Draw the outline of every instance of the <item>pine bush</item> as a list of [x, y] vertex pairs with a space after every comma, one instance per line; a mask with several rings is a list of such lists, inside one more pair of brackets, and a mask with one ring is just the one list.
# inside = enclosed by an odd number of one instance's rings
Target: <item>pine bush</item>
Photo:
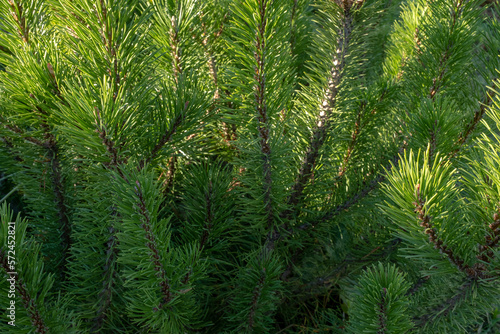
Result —
[[499, 333], [500, 263], [500, 90], [500, 7], [491, 0], [99, 0], [9, 0], [1, 2], [0, 37], [0, 273], [1, 333]]

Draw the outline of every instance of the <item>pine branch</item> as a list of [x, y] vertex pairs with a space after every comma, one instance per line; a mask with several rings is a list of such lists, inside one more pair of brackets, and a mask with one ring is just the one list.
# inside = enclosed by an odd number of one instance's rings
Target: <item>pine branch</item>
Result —
[[140, 183], [136, 180], [135, 194], [138, 198], [138, 202], [137, 205], [139, 209], [139, 213], [142, 217], [141, 220], [142, 222], [141, 227], [146, 233], [146, 238], [147, 240], [146, 245], [150, 251], [150, 260], [154, 265], [157, 277], [161, 280], [160, 284], [160, 288], [163, 295], [163, 298], [159, 305], [153, 311], [159, 311], [175, 297], [172, 294], [170, 285], [165, 269], [160, 261], [159, 251], [154, 233], [153, 234], [150, 214], [147, 209]]
[[172, 65], [174, 78], [175, 82], [178, 83], [178, 76], [182, 73], [180, 53], [180, 48], [179, 44], [180, 44], [178, 33], [179, 33], [176, 16], [172, 16], [171, 19], [170, 41], [170, 45], [173, 61]]
[[[375, 189], [377, 188], [380, 183], [384, 182], [386, 178], [386, 174], [396, 165], [405, 149], [405, 145], [403, 145], [398, 152], [389, 162], [384, 168], [385, 172], [382, 172], [376, 177], [368, 183], [363, 185], [365, 186], [359, 190], [359, 191], [348, 197], [345, 201], [338, 205], [332, 210], [323, 215], [321, 218], [319, 218], [317, 223], [329, 221], [335, 217], [343, 212], [348, 210], [368, 195]], [[299, 227], [302, 229], [306, 229], [310, 227], [310, 224], [306, 224]]]
[[354, 291], [349, 298], [351, 302], [350, 308], [352, 313], [349, 322], [349, 332], [355, 333], [368, 332], [380, 334], [389, 333], [408, 333], [412, 329], [413, 325], [407, 311], [409, 303], [406, 293], [409, 287], [404, 277], [393, 264], [384, 265], [380, 261], [378, 265], [374, 265], [366, 270], [359, 279]]
[[337, 177], [341, 177], [345, 174], [347, 167], [347, 165], [352, 155], [358, 139], [359, 134], [360, 134], [362, 111], [364, 108], [364, 104], [357, 113], [356, 120], [355, 119], [354, 129], [352, 133], [350, 142], [349, 142], [347, 150], [345, 154], [337, 176]]
[[254, 289], [252, 296], [252, 300], [248, 317], [248, 327], [250, 330], [253, 329], [254, 325], [254, 318], [258, 303], [260, 297], [263, 289], [266, 277], [266, 272], [265, 268], [262, 268], [261, 274], [258, 282]]
[[[442, 82], [447, 70], [447, 62], [450, 56], [450, 52], [453, 45], [454, 44], [451, 36], [452, 36], [457, 25], [457, 21], [463, 13], [464, 5], [470, 0], [459, 0], [453, 8], [451, 8], [451, 16], [452, 20], [450, 29], [448, 42], [444, 52], [441, 57], [439, 65], [438, 76], [432, 80], [433, 84], [431, 88], [429, 93], [429, 97], [434, 100], [436, 94], [442, 86]], [[430, 162], [433, 159], [429, 159]]]
[[430, 276], [426, 276], [418, 279], [416, 283], [414, 283], [412, 287], [408, 290], [407, 295], [407, 296], [411, 296], [418, 292], [424, 285], [428, 280], [429, 280]]
[[[298, 227], [299, 230], [307, 230], [311, 228], [315, 228], [318, 224], [330, 221], [335, 217], [345, 211], [347, 211], [368, 195], [375, 189], [377, 188], [379, 184], [385, 181], [386, 175], [399, 160], [401, 155], [405, 148], [404, 144], [399, 151], [385, 168], [385, 172], [381, 173], [362, 188], [351, 196], [347, 198], [344, 202], [336, 206], [334, 209], [327, 212], [319, 218], [314, 221], [303, 224]], [[281, 276], [284, 281], [291, 273], [294, 265], [303, 253], [304, 249], [297, 249], [294, 253], [287, 265], [286, 269]], [[279, 235], [274, 238], [278, 239], [282, 236]], [[290, 236], [291, 232], [287, 235]]]
[[114, 167], [118, 166], [119, 163], [122, 163], [121, 159], [119, 158], [117, 149], [116, 149], [114, 141], [108, 138], [108, 134], [106, 130], [106, 126], [102, 122], [100, 114], [98, 107], [94, 107], [95, 112], [94, 114], [96, 118], [95, 120], [97, 129], [94, 131], [99, 134], [99, 138], [101, 139], [103, 144], [108, 152], [111, 156], [111, 160], [109, 164]]
[[486, 278], [488, 275], [484, 273], [484, 265], [478, 265], [477, 263], [472, 267], [466, 264], [464, 260], [459, 258], [438, 236], [436, 230], [431, 222], [431, 218], [426, 212], [424, 208], [425, 202], [420, 195], [420, 185], [417, 183], [415, 196], [416, 200], [413, 204], [415, 207], [415, 211], [418, 215], [418, 219], [421, 226], [425, 229], [424, 231], [428, 236], [429, 242], [433, 244], [435, 249], [439, 250], [440, 253], [445, 254], [451, 263], [455, 265], [458, 269], [470, 278]]
[[8, 151], [15, 161], [22, 162], [24, 162], [23, 158], [22, 158], [18, 155], [12, 152], [12, 151], [14, 148], [14, 146], [10, 139], [5, 137], [1, 137], [1, 138], [5, 145]]
[[111, 304], [114, 285], [114, 277], [117, 273], [112, 270], [118, 257], [118, 253], [116, 231], [112, 225], [108, 229], [109, 235], [105, 250], [106, 258], [105, 264], [103, 268], [104, 274], [103, 287], [98, 295], [99, 301], [95, 317], [92, 320], [92, 326], [90, 330], [91, 333], [97, 333], [101, 332], [104, 323], [109, 317], [109, 308]]
[[64, 192], [64, 188], [59, 159], [58, 154], [59, 149], [53, 137], [50, 141], [50, 145], [48, 151], [48, 158], [50, 159], [51, 167], [51, 172], [54, 194], [58, 211], [59, 221], [62, 232], [62, 240], [61, 244], [62, 250], [62, 261], [60, 266], [60, 270], [63, 282], [65, 280], [68, 263], [69, 251], [72, 243], [71, 236], [71, 225], [67, 215], [66, 200]]
[[30, 28], [26, 21], [26, 14], [22, 5], [22, 4], [12, 0], [8, 0], [9, 4], [11, 8], [11, 14], [18, 26], [19, 30], [18, 32], [24, 43], [30, 45], [30, 40], [29, 36]]
[[[175, 134], [177, 130], [181, 125], [185, 114], [187, 110], [189, 105], [189, 101], [186, 101], [185, 103], [183, 112], [176, 116], [176, 117], [172, 123], [171, 127], [165, 132], [153, 149], [146, 160], [146, 164], [148, 164], [157, 157], [160, 150], [171, 140], [173, 135]], [[145, 164], [141, 161], [140, 165], [142, 168]]]
[[102, 41], [108, 53], [109, 60], [108, 60], [112, 68], [108, 70], [110, 76], [113, 80], [114, 87], [113, 88], [113, 101], [116, 101], [117, 96], [118, 92], [118, 87], [120, 84], [120, 67], [118, 62], [117, 53], [117, 49], [119, 48], [119, 44], [113, 40], [113, 33], [108, 14], [107, 4], [102, 0], [100, 0], [100, 11], [95, 11], [99, 24], [101, 24], [105, 27], [101, 31]]
[[387, 333], [388, 329], [386, 324], [388, 316], [387, 315], [386, 303], [387, 293], [387, 289], [383, 288], [381, 292], [381, 299], [378, 304], [378, 314], [379, 312], [378, 321], [378, 329], [377, 334], [383, 334]]
[[217, 69], [218, 71], [216, 59], [212, 52], [210, 51], [206, 53], [206, 57], [207, 55], [208, 61], [209, 71], [213, 81], [215, 88], [214, 99], [214, 103], [219, 100], [220, 96], [220, 90], [218, 80], [218, 78]]
[[199, 249], [201, 250], [204, 246], [208, 239], [213, 222], [214, 216], [213, 218], [214, 210], [212, 200], [212, 193], [213, 191], [212, 186], [212, 182], [213, 181], [209, 180], [209, 184], [207, 192], [205, 194], [205, 202], [206, 210], [207, 214], [206, 215], [204, 227], [200, 242]]
[[444, 301], [444, 302], [422, 316], [420, 317], [415, 317], [413, 320], [415, 324], [420, 327], [424, 327], [430, 322], [435, 321], [439, 317], [446, 317], [450, 312], [454, 310], [457, 304], [466, 298], [467, 294], [474, 287], [477, 278], [468, 277], [465, 281], [459, 288], [457, 293], [453, 296]]
[[[61, 232], [62, 230], [61, 255], [61, 261], [59, 269], [61, 274], [62, 281], [66, 280], [66, 274], [68, 262], [69, 252], [71, 245], [71, 225], [68, 216], [66, 204], [67, 200], [64, 191], [64, 187], [59, 155], [58, 157], [59, 150], [55, 135], [52, 132], [51, 127], [48, 123], [49, 114], [40, 107], [38, 106], [34, 109], [39, 113], [41, 120], [40, 125], [44, 133], [45, 142], [41, 142], [40, 140], [33, 138], [32, 142], [39, 144], [47, 150], [51, 173], [51, 177], [53, 189], [59, 221]], [[22, 133], [22, 130], [16, 126], [13, 126], [13, 130], [17, 133]]]
[[[361, 131], [367, 123], [362, 122], [366, 106], [366, 102], [363, 102], [358, 109], [353, 131], [351, 137], [347, 150], [345, 154], [340, 168], [337, 177], [339, 178], [343, 177], [347, 169], [347, 167], [356, 148], [360, 134]], [[385, 97], [387, 93], [387, 89], [384, 89], [381, 95], [378, 99], [378, 103], [382, 102]], [[377, 108], [375, 106], [368, 114], [374, 114]]]
[[[234, 142], [238, 139], [237, 131], [237, 127], [236, 124], [224, 123], [224, 133], [223, 137], [225, 142], [231, 150], [237, 150], [233, 143]], [[232, 110], [234, 109], [233, 103], [229, 100], [226, 105], [227, 109]], [[230, 92], [226, 89], [225, 93], [228, 98], [230, 97]], [[232, 115], [233, 113], [232, 111], [228, 111], [228, 114]]]
[[[23, 277], [19, 277], [19, 276], [16, 272], [14, 277], [15, 281], [15, 287], [23, 302], [23, 305], [29, 316], [36, 333], [44, 334], [49, 333], [49, 329], [41, 315], [40, 310], [37, 304], [37, 300], [30, 295], [24, 282]], [[3, 248], [0, 251], [0, 264], [6, 273], [11, 273], [10, 267], [8, 263], [8, 259]], [[13, 274], [9, 274], [11, 279]]]
[[484, 264], [490, 264], [492, 259], [494, 258], [494, 253], [493, 248], [498, 247], [500, 240], [500, 210], [499, 208], [495, 214], [494, 212], [493, 218], [493, 222], [488, 225], [489, 231], [484, 238], [485, 240], [484, 245], [479, 245], [479, 254], [476, 256], [479, 261], [478, 266], [481, 266], [481, 269], [486, 270]]
[[[494, 185], [498, 183], [495, 133], [483, 133], [484, 141], [471, 142], [488, 111], [494, 124], [499, 122], [494, 92], [475, 107], [473, 97], [483, 95], [483, 80], [490, 80], [496, 62], [488, 63], [497, 47], [498, 23], [482, 24], [480, 2], [475, 0], [391, 1], [375, 0], [294, 1], [246, 0], [231, 2], [189, 0], [115, 1], [61, 0], [50, 2], [9, 0], [1, 5], [0, 68], [0, 91], [1, 153], [15, 158], [0, 164], [7, 176], [26, 167], [6, 184], [0, 179], [0, 192], [23, 188], [26, 214], [39, 217], [48, 209], [56, 218], [43, 220], [47, 226], [32, 225], [39, 240], [49, 242], [52, 224], [60, 235], [56, 246], [43, 244], [46, 259], [57, 259], [56, 270], [63, 274], [45, 277], [42, 285], [20, 280], [16, 292], [26, 306], [32, 331], [145, 332], [273, 332], [298, 325], [303, 332], [349, 331], [354, 332], [403, 333], [413, 330], [409, 314], [417, 314], [418, 331], [452, 331], [469, 326], [497, 298], [494, 286], [499, 277], [496, 253], [500, 244], [500, 211], [497, 207], [484, 225], [472, 222], [497, 201]], [[23, 279], [41, 277], [54, 269], [23, 261]], [[409, 284], [402, 270], [415, 275], [434, 263], [440, 269]], [[346, 321], [334, 314], [344, 296], [350, 298]], [[423, 156], [400, 157], [406, 148], [430, 147]], [[471, 155], [456, 165], [463, 179], [458, 184], [451, 162], [461, 153]], [[394, 230], [398, 237], [388, 236], [389, 221], [408, 225]], [[70, 298], [67, 304], [72, 318], [56, 323]], [[472, 111], [462, 127], [459, 109]], [[365, 208], [384, 210], [385, 216], [371, 216]], [[455, 284], [449, 296], [438, 293], [448, 284]], [[393, 255], [400, 249], [409, 260], [398, 261]], [[6, 250], [0, 251], [0, 266], [5, 267]], [[52, 292], [63, 286], [61, 303]], [[351, 223], [345, 225], [340, 218], [348, 211]], [[351, 297], [352, 279], [361, 278]], [[470, 204], [463, 212], [457, 199]], [[346, 250], [346, 256], [337, 257], [339, 246]], [[295, 161], [298, 169], [290, 175], [290, 167]], [[453, 214], [465, 213], [465, 222]], [[470, 228], [470, 238], [460, 232]], [[66, 188], [75, 190], [75, 201]], [[475, 159], [470, 169], [463, 164]]]
[[297, 38], [295, 32], [295, 23], [297, 8], [298, 4], [298, 0], [293, 0], [293, 5], [291, 10], [290, 23], [290, 46], [291, 54], [293, 54], [295, 49], [296, 40]]
[[[214, 43], [222, 35], [224, 27], [224, 21], [229, 15], [226, 13], [218, 31], [214, 32], [212, 36], [207, 33], [205, 23], [202, 23], [202, 31], [203, 29], [201, 44], [203, 46], [209, 69], [210, 76], [213, 82], [215, 89], [213, 102], [209, 112], [211, 112], [217, 108], [217, 104], [221, 97], [221, 89], [219, 83], [217, 60], [209, 43]], [[236, 149], [231, 142], [236, 140], [236, 124], [230, 124], [222, 121], [223, 130], [221, 135], [228, 147], [233, 150]], [[228, 100], [227, 105], [228, 109], [232, 109], [232, 102]], [[228, 98], [231, 93], [227, 90], [224, 91]], [[193, 37], [197, 37], [195, 34]]]
[[[452, 49], [455, 42], [452, 38], [459, 20], [463, 13], [464, 7], [469, 0], [459, 0], [450, 8], [451, 14], [451, 24], [449, 31], [446, 47], [441, 54], [437, 71], [437, 75], [432, 80], [432, 85], [429, 91], [428, 98], [435, 102], [437, 95], [443, 87], [444, 83], [444, 79], [450, 69], [448, 62], [451, 56]], [[440, 130], [436, 128], [430, 132], [429, 145], [430, 143], [429, 160], [429, 164], [432, 164], [434, 155], [435, 155], [437, 148], [437, 141], [436, 134]], [[415, 34], [418, 50], [417, 54], [422, 54], [420, 39], [418, 36], [418, 28]], [[421, 63], [421, 64], [425, 69], [425, 64]]]
[[266, 39], [265, 34], [267, 22], [266, 10], [268, 4], [268, 0], [258, 0], [259, 12], [259, 22], [257, 28], [256, 40], [255, 43], [256, 51], [254, 55], [256, 63], [254, 77], [256, 84], [254, 88], [254, 95], [257, 112], [258, 128], [260, 140], [260, 149], [262, 156], [264, 203], [267, 219], [267, 229], [274, 229], [273, 224], [273, 212], [271, 194], [272, 186], [271, 167], [270, 162], [271, 150], [269, 142], [269, 124], [265, 93], [266, 89], [265, 82], [265, 72], [264, 68], [266, 63], [265, 52], [266, 54]]
[[6, 124], [5, 119], [4, 122], [4, 127], [11, 131], [20, 135], [21, 135], [22, 138], [38, 146], [44, 147], [46, 145], [42, 141], [36, 138], [30, 136], [26, 136], [23, 130], [14, 124]]
[[[218, 70], [217, 61], [210, 46], [221, 36], [224, 28], [224, 22], [221, 23], [219, 30], [213, 33], [213, 39], [210, 39], [211, 36], [207, 33], [206, 29], [206, 25], [203, 21], [202, 26], [201, 44], [204, 48], [204, 51], [207, 61], [211, 78], [215, 87], [214, 98], [214, 104], [219, 100], [220, 96], [220, 91], [218, 77]], [[197, 35], [193, 35], [193, 38], [197, 38]], [[228, 16], [227, 12], [224, 19]]]
[[474, 131], [481, 120], [482, 120], [487, 108], [492, 105], [494, 96], [495, 96], [494, 92], [490, 95], [488, 94], [484, 102], [481, 103], [480, 108], [476, 111], [472, 120], [468, 123], [463, 131], [455, 143], [456, 148], [449, 153], [447, 158], [450, 159], [455, 158], [462, 148]]
[[[369, 264], [377, 261], [381, 261], [389, 256], [393, 252], [395, 251], [402, 240], [398, 238], [394, 238], [387, 246], [383, 248], [381, 252], [375, 253], [383, 247], [379, 246], [377, 247], [369, 253], [360, 258], [356, 258], [349, 256], [338, 263], [336, 267], [329, 271], [329, 275], [318, 277], [311, 281], [297, 287], [296, 294], [310, 293], [305, 297], [300, 299], [300, 301], [306, 301], [309, 297], [317, 295], [315, 292], [318, 287], [325, 291], [330, 289], [338, 283], [339, 277], [343, 275], [349, 266], [363, 264], [362, 269], [366, 269]], [[291, 274], [292, 264], [296, 262], [292, 260], [286, 270], [282, 273], [281, 278], [283, 281], [287, 281], [287, 277]], [[300, 249], [295, 255], [297, 257], [303, 253], [305, 249]]]
[[[163, 194], [166, 196], [171, 190], [173, 186], [174, 176], [176, 169], [177, 160], [177, 156], [174, 155], [169, 159], [168, 164], [168, 169], [166, 173], [164, 182], [163, 183], [164, 187]], [[162, 174], [163, 176], [163, 171]]]
[[310, 139], [308, 148], [304, 157], [299, 171], [287, 202], [291, 208], [282, 214], [283, 217], [290, 217], [294, 209], [301, 199], [307, 183], [312, 175], [312, 171], [319, 153], [320, 149], [326, 138], [327, 131], [330, 125], [330, 117], [335, 107], [338, 90], [342, 77], [343, 71], [345, 64], [345, 58], [348, 51], [351, 34], [353, 28], [350, 9], [350, 5], [345, 5], [342, 15], [342, 21], [337, 44], [337, 51], [333, 58], [333, 65], [329, 74], [328, 86], [319, 109], [319, 116], [316, 122], [316, 126]]
[[[176, 15], [172, 15], [170, 25], [170, 30], [169, 34], [170, 40], [170, 49], [172, 57], [172, 64], [174, 80], [176, 84], [179, 84], [179, 76], [182, 75], [183, 70], [181, 66], [181, 53], [179, 32], [179, 28]], [[163, 146], [169, 142], [174, 134], [181, 125], [189, 105], [189, 101], [186, 101], [185, 103], [183, 112], [178, 115], [173, 122], [170, 129], [162, 136], [149, 155], [145, 162], [147, 164], [156, 158], [159, 152], [163, 147]], [[170, 176], [166, 181], [168, 186], [167, 185], [166, 191], [170, 188], [173, 181], [173, 175], [175, 171], [175, 164], [176, 158], [171, 156], [169, 172]], [[142, 160], [139, 167], [144, 168], [144, 162]]]

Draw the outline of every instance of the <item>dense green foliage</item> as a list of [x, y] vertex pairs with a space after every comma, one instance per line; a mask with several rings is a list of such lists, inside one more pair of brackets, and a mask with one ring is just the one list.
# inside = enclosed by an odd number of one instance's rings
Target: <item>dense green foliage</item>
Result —
[[[1, 333], [498, 333], [498, 301], [500, 297], [500, 99], [497, 95], [500, 45], [499, 8], [477, 0], [334, 0], [48, 0], [6, 0], [0, 7], [0, 203], [0, 297]], [[8, 323], [8, 305], [16, 304], [15, 327]], [[6, 202], [15, 204], [17, 219]], [[16, 297], [8, 295], [12, 283]]]

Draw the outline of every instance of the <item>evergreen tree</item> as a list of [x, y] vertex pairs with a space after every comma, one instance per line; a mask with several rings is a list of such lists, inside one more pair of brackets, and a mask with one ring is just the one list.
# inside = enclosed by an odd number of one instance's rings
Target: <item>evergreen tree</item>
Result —
[[[9, 0], [1, 2], [0, 39], [0, 182], [8, 181], [10, 189], [0, 196], [0, 297], [1, 333], [497, 333], [500, 268], [500, 100], [499, 96], [500, 6], [485, 0], [232, 0], [48, 0]], [[15, 195], [22, 199], [15, 201], [17, 217], [7, 204]]]

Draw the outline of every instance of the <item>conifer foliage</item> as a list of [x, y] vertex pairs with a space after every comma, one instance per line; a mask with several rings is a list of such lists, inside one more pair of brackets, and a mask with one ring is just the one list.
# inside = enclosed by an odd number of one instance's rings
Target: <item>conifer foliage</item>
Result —
[[[13, 190], [0, 195], [0, 333], [498, 333], [500, 210], [500, 80], [500, 7], [484, 0], [105, 0], [6, 0], [0, 4], [0, 183], [8, 180]], [[23, 199], [17, 217], [7, 204], [16, 195]], [[15, 303], [15, 320], [8, 318], [10, 305]]]

